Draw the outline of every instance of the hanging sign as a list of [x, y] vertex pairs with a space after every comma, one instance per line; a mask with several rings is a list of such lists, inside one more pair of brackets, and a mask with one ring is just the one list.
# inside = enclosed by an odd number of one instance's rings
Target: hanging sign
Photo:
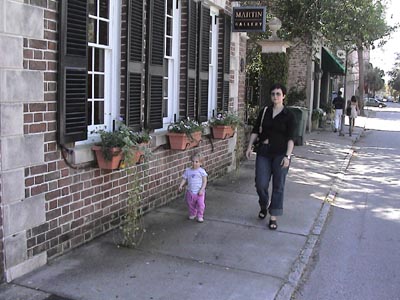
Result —
[[232, 32], [265, 32], [265, 28], [266, 24], [265, 20], [266, 18], [266, 7], [233, 7], [233, 23]]

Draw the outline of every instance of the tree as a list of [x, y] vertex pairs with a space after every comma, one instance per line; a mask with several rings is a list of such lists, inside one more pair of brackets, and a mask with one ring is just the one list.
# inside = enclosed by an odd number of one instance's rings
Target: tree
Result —
[[388, 72], [388, 74], [390, 77], [388, 84], [389, 84], [390, 88], [391, 88], [396, 91], [396, 94], [399, 94], [400, 90], [400, 53], [396, 53], [396, 58], [395, 63], [392, 70]]
[[375, 96], [375, 92], [380, 90], [384, 88], [385, 84], [385, 82], [383, 78], [385, 74], [384, 71], [378, 68], [374, 68], [372, 64], [368, 63], [366, 67], [365, 81], [368, 93], [373, 95], [374, 96]]
[[[375, 41], [387, 37], [395, 28], [386, 24], [385, 17], [385, 7], [382, 1], [364, 0], [324, 0], [324, 12], [322, 16], [322, 23], [326, 24], [322, 28], [322, 33], [328, 40], [345, 49], [356, 48], [358, 56], [360, 87], [364, 87], [364, 49], [372, 46]], [[359, 88], [359, 95], [360, 99], [364, 99], [364, 88]]]
[[[373, 46], [374, 42], [389, 36], [396, 26], [391, 27], [386, 24], [385, 17], [385, 8], [383, 1], [377, 0], [268, 0], [263, 1], [259, 1], [259, 5], [267, 5], [269, 9], [270, 14], [279, 18], [282, 22], [282, 27], [279, 32], [279, 36], [284, 39], [292, 41], [299, 37], [303, 41], [310, 41], [314, 38], [323, 38], [327, 44], [337, 49], [344, 49], [349, 50], [353, 48], [357, 50], [358, 56], [360, 87], [364, 86], [364, 49]], [[252, 62], [252, 57], [259, 48], [251, 48], [257, 50], [250, 54], [247, 61]], [[362, 100], [364, 96], [364, 88], [359, 89], [359, 96]], [[255, 41], [260, 34], [253, 34], [251, 39]], [[254, 5], [254, 1], [250, 1], [248, 5]], [[264, 33], [262, 37], [267, 37]]]

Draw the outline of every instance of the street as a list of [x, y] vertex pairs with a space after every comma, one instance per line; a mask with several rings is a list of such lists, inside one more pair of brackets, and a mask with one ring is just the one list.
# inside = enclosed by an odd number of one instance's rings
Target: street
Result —
[[297, 300], [311, 300], [316, 299], [331, 300], [350, 299], [354, 300], [383, 299], [400, 299], [400, 257], [399, 253], [400, 243], [400, 203], [399, 199], [400, 189], [400, 131], [400, 105], [396, 103], [388, 103], [388, 108], [368, 108], [369, 117], [366, 123], [366, 130], [363, 137], [355, 145], [355, 153], [340, 185], [323, 233], [306, 272], [303, 276], [302, 284], [293, 298]]

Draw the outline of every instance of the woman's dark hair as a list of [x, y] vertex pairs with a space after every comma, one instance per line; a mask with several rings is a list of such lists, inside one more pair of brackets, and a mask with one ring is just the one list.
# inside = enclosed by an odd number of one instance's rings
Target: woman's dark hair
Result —
[[276, 83], [278, 84], [273, 84], [271, 87], [269, 92], [271, 93], [273, 90], [277, 89], [281, 89], [283, 94], [283, 96], [285, 96], [287, 91], [285, 86], [282, 84]]
[[351, 102], [357, 102], [357, 100], [356, 96], [352, 96], [351, 98]]

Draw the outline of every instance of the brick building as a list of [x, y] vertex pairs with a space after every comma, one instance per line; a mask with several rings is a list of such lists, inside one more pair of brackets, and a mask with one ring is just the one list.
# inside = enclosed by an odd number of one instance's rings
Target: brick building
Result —
[[[245, 75], [240, 66], [246, 55], [246, 33], [231, 33], [231, 2], [227, 0], [198, 1], [190, 0], [105, 0], [94, 1], [66, 0], [21, 1], [0, 0], [0, 150], [1, 158], [0, 181], [1, 187], [0, 210], [0, 275], [2, 280], [10, 281], [44, 264], [49, 260], [118, 226], [125, 209], [129, 183], [127, 169], [104, 171], [96, 166], [91, 146], [98, 140], [94, 130], [113, 130], [116, 121], [121, 119], [135, 130], [146, 129], [152, 132], [151, 156], [145, 173], [143, 164], [135, 166], [134, 170], [144, 184], [142, 213], [169, 202], [177, 197], [177, 187], [180, 177], [194, 150], [180, 151], [169, 149], [166, 134], [168, 124], [185, 116], [207, 122], [217, 111], [230, 110], [243, 112]], [[205, 165], [211, 180], [233, 169], [236, 161], [236, 148], [240, 143], [240, 133], [233, 138], [220, 141], [205, 137], [198, 148], [206, 157]]]

